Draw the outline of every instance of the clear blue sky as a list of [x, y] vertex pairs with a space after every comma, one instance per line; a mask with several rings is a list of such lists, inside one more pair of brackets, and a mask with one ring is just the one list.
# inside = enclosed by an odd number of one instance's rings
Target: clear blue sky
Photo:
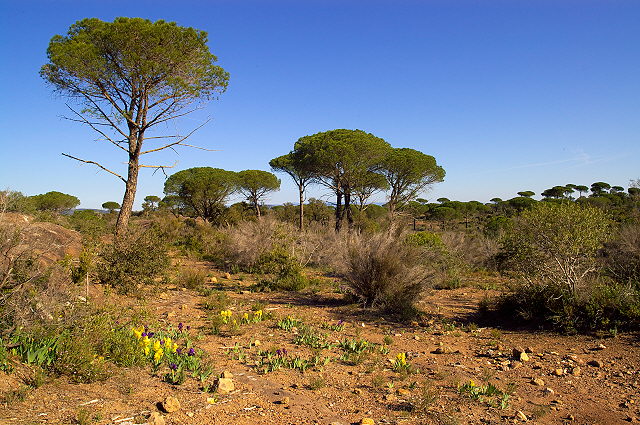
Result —
[[[147, 159], [153, 163], [179, 163], [173, 171], [198, 166], [211, 166], [233, 170], [266, 169], [271, 158], [287, 153], [299, 137], [335, 128], [363, 129], [387, 140], [396, 147], [412, 147], [434, 156], [447, 172], [446, 180], [424, 197], [486, 201], [495, 196], [507, 199], [524, 189], [539, 192], [554, 185], [571, 183], [589, 185], [596, 180], [627, 187], [629, 179], [640, 177], [640, 1], [591, 0], [417, 1], [390, 0], [192, 1], [63, 1], [3, 0], [0, 4], [0, 93], [0, 145], [1, 151], [0, 188], [10, 188], [30, 195], [55, 190], [77, 195], [85, 208], [97, 207], [106, 200], [122, 201], [123, 184], [112, 176], [59, 155], [63, 152], [98, 161], [124, 172], [126, 158], [109, 145], [101, 145], [87, 127], [59, 118], [67, 113], [64, 98], [54, 95], [37, 73], [46, 60], [46, 49], [51, 36], [65, 33], [72, 23], [87, 16], [108, 20], [121, 16], [166, 20], [208, 31], [210, 48], [231, 76], [229, 90], [196, 116], [173, 123], [166, 131], [187, 131], [211, 115], [214, 120], [192, 137], [190, 143], [221, 151], [208, 153], [186, 148]], [[145, 170], [141, 174], [136, 207], [147, 194], [162, 195], [164, 175]], [[282, 175], [283, 189], [269, 200], [270, 204], [296, 200], [295, 187]]]

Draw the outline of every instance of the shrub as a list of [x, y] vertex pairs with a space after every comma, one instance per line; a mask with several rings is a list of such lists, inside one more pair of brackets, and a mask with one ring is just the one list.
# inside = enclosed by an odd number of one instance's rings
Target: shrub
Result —
[[198, 289], [202, 287], [207, 277], [207, 273], [203, 270], [199, 269], [187, 269], [181, 271], [177, 277], [177, 284], [182, 287], [190, 289]]
[[308, 280], [303, 271], [303, 268], [295, 257], [291, 256], [284, 248], [278, 247], [270, 251], [262, 254], [258, 259], [254, 267], [255, 271], [266, 275], [267, 279], [262, 282], [268, 289], [278, 289], [292, 291], [297, 291], [302, 289], [307, 286]]
[[425, 267], [421, 264], [420, 251], [415, 247], [405, 243], [405, 237], [401, 235], [393, 228], [388, 231], [374, 234], [360, 234], [354, 233], [348, 236], [343, 240], [342, 253], [337, 252], [334, 258], [336, 270], [340, 272], [347, 282], [351, 294], [366, 307], [379, 307], [388, 311], [405, 315], [414, 313], [417, 299], [429, 281], [430, 276]]
[[606, 244], [602, 251], [603, 263], [606, 274], [616, 281], [625, 284], [630, 284], [640, 290], [640, 223], [634, 223], [622, 227], [613, 240]]
[[112, 286], [122, 293], [129, 293], [143, 285], [152, 284], [155, 277], [163, 273], [170, 264], [165, 244], [154, 229], [132, 232], [124, 238], [116, 243], [107, 246], [100, 252], [97, 273], [98, 278], [101, 282]]
[[608, 237], [609, 221], [606, 215], [601, 210], [591, 207], [584, 207], [571, 203], [541, 203], [535, 207], [522, 213], [516, 220], [514, 226], [506, 235], [502, 242], [502, 247], [506, 257], [507, 266], [530, 285], [543, 285], [556, 286], [563, 296], [575, 298], [578, 292], [598, 268], [596, 254]]
[[596, 208], [568, 203], [558, 203], [544, 202], [521, 214], [503, 240], [503, 255], [505, 263], [518, 279], [512, 286], [511, 291], [498, 301], [497, 308], [501, 313], [530, 322], [550, 325], [569, 331], [602, 327], [613, 321], [619, 322], [622, 317], [632, 320], [637, 316], [637, 294], [627, 291], [621, 285], [612, 285], [599, 280], [597, 254], [608, 237], [609, 221], [604, 213]]

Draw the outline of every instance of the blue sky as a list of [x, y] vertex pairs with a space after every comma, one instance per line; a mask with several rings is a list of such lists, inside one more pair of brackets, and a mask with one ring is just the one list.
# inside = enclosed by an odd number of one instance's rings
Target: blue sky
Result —
[[[627, 187], [630, 178], [640, 178], [640, 1], [541, 0], [425, 1], [394, 0], [270, 1], [53, 1], [5, 0], [0, 3], [0, 58], [3, 77], [0, 81], [0, 145], [3, 161], [0, 170], [0, 186], [31, 195], [56, 190], [79, 196], [82, 207], [93, 208], [108, 200], [121, 201], [124, 185], [113, 176], [61, 156], [62, 152], [97, 161], [124, 173], [126, 159], [110, 145], [98, 142], [89, 128], [60, 118], [67, 114], [66, 99], [54, 94], [37, 73], [46, 60], [46, 49], [51, 36], [65, 33], [72, 23], [87, 16], [108, 20], [120, 16], [162, 19], [208, 31], [210, 48], [231, 76], [228, 91], [198, 114], [171, 124], [164, 130], [185, 133], [211, 116], [213, 120], [190, 138], [190, 143], [220, 151], [204, 152], [186, 148], [147, 159], [156, 165], [178, 163], [172, 172], [201, 165], [235, 170], [268, 168], [269, 159], [287, 153], [300, 136], [337, 128], [363, 129], [383, 138], [396, 147], [412, 147], [434, 156], [447, 172], [445, 182], [437, 185], [424, 197], [487, 201], [496, 196], [506, 199], [523, 190], [540, 191], [558, 184], [586, 184], [600, 180]], [[136, 205], [149, 194], [162, 195], [164, 176], [145, 169], [141, 174]], [[269, 203], [296, 202], [296, 190], [286, 176], [282, 176], [282, 190], [271, 197]], [[326, 193], [317, 188], [311, 194], [318, 197]]]

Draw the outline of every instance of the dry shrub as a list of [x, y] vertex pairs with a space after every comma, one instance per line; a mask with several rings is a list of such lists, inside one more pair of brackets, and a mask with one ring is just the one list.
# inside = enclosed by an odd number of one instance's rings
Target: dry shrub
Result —
[[346, 280], [351, 294], [365, 306], [380, 308], [389, 312], [407, 315], [415, 313], [415, 304], [432, 277], [429, 271], [422, 261], [420, 248], [405, 243], [406, 237], [394, 227], [387, 231], [373, 234], [353, 233], [344, 236], [340, 245], [336, 249], [334, 259], [334, 267]]
[[226, 254], [229, 261], [246, 270], [250, 270], [260, 261], [261, 257], [277, 249], [286, 251], [290, 257], [295, 259], [301, 266], [321, 262], [318, 255], [325, 243], [326, 228], [320, 225], [309, 227], [302, 231], [290, 223], [280, 221], [272, 216], [264, 216], [260, 220], [240, 222], [237, 226], [228, 228], [225, 233], [227, 238]]
[[493, 259], [498, 252], [498, 243], [494, 240], [481, 235], [450, 231], [448, 232], [443, 232], [440, 236], [443, 243], [446, 247], [448, 252], [460, 260], [465, 264], [475, 268], [480, 267], [486, 267], [491, 265]]
[[37, 326], [41, 323], [53, 321], [65, 308], [65, 304], [80, 292], [78, 287], [72, 284], [68, 271], [56, 264], [50, 265], [25, 246], [21, 239], [22, 228], [17, 230], [3, 226], [0, 229], [0, 328], [4, 333], [8, 333], [17, 328], [28, 328]]
[[607, 274], [616, 281], [620, 283], [633, 285], [640, 290], [640, 223], [634, 223], [622, 227], [617, 235], [613, 240], [606, 244], [602, 252], [604, 267]]

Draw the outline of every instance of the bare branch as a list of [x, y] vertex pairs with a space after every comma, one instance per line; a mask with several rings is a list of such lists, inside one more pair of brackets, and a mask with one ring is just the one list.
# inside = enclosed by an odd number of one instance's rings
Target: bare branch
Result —
[[78, 161], [81, 162], [89, 164], [93, 164], [107, 172], [119, 178], [124, 182], [126, 183], [126, 179], [124, 178], [120, 175], [110, 170], [98, 163], [93, 161], [85, 160], [75, 157], [65, 153], [62, 153], [62, 155]]
[[152, 173], [154, 174], [159, 170], [161, 170], [165, 176], [165, 177], [169, 177], [168, 176], [165, 170], [165, 169], [169, 168], [173, 168], [178, 164], [177, 160], [173, 165], [169, 166], [163, 165], [139, 165], [140, 168], [155, 168], [154, 172]]
[[[194, 129], [189, 133], [185, 136], [174, 142], [168, 144], [161, 147], [141, 152], [140, 151], [140, 155], [158, 151], [178, 145], [182, 145], [194, 147], [196, 146], [193, 146], [185, 144], [182, 144], [182, 142], [192, 135], [195, 132], [201, 128], [208, 123], [211, 119], [207, 119], [206, 121]], [[201, 149], [207, 150], [208, 149], [202, 148], [198, 148]]]
[[[121, 149], [126, 152], [128, 152], [127, 149], [120, 145], [121, 141], [115, 141], [109, 137], [106, 133], [97, 128], [93, 123], [89, 121], [82, 115], [76, 111], [67, 104], [66, 106], [81, 119], [77, 120], [69, 118], [65, 118], [73, 121], [82, 122], [88, 125], [95, 131], [102, 135], [107, 140], [115, 146]], [[107, 124], [98, 124], [101, 125], [105, 125], [110, 126]]]

